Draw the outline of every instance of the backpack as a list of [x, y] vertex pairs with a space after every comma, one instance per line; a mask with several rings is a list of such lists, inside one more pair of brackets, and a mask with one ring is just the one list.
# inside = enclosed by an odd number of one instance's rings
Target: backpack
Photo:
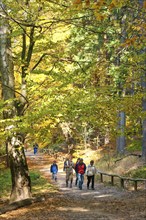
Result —
[[58, 168], [57, 164], [52, 164], [51, 166], [51, 170], [49, 170], [53, 173], [57, 173], [58, 169]]
[[72, 168], [74, 167], [74, 163], [71, 161], [68, 160], [64, 162], [63, 172], [64, 170], [65, 172], [67, 168], [73, 169]]

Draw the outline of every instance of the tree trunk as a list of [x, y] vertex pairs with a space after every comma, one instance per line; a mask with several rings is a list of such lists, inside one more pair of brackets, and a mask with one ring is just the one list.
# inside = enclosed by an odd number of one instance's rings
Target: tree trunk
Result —
[[121, 154], [124, 154], [125, 150], [126, 143], [125, 134], [125, 124], [126, 118], [125, 113], [121, 111], [120, 113], [119, 111], [119, 121], [118, 130], [120, 134], [119, 135], [117, 139], [117, 152]]
[[[143, 119], [142, 126], [142, 157], [146, 162], [146, 119]], [[145, 71], [142, 75], [142, 80], [141, 85], [143, 90], [143, 94], [144, 96], [142, 102], [142, 106], [143, 112], [146, 112], [146, 73]], [[144, 7], [143, 6], [144, 0], [139, 0], [140, 9]], [[144, 53], [146, 58], [146, 49], [146, 48], [144, 48], [141, 52], [143, 55]], [[146, 59], [145, 57], [144, 60], [142, 64], [144, 64], [146, 67]], [[143, 33], [145, 33], [144, 31]]]
[[[1, 14], [0, 21], [0, 67], [2, 87], [2, 97], [4, 101], [7, 101], [6, 104], [3, 114], [4, 119], [10, 119], [14, 118], [17, 114], [17, 110], [15, 107], [14, 101], [15, 97], [15, 88], [14, 73], [12, 57], [11, 51], [10, 28], [9, 24], [4, 12], [5, 6], [1, 0], [0, 1], [0, 6], [1, 6], [0, 10]], [[22, 135], [14, 133], [13, 130], [14, 126], [12, 121], [12, 124], [6, 128], [11, 134], [11, 136], [7, 138], [6, 145], [9, 157], [9, 161], [11, 173], [12, 181], [12, 189], [11, 193], [10, 202], [18, 201], [24, 199], [31, 197], [31, 184], [25, 155], [23, 147], [23, 139], [24, 139]]]
[[[125, 153], [126, 143], [125, 129], [126, 121], [126, 116], [125, 112], [120, 109], [122, 109], [121, 107], [123, 106], [119, 106], [119, 111], [118, 120], [119, 118], [118, 125], [118, 129], [119, 135], [117, 139], [117, 152], [121, 154], [123, 154]], [[125, 38], [126, 38], [127, 33], [126, 32], [126, 27], [127, 29], [125, 22], [126, 16], [124, 16], [125, 14], [124, 7], [123, 10], [121, 10], [120, 14], [116, 15], [122, 17], [117, 19], [120, 19], [121, 31], [121, 35], [120, 42], [123, 43]], [[120, 76], [121, 78], [118, 86], [119, 88], [118, 94], [120, 98], [123, 98], [125, 93], [123, 84], [124, 80], [124, 78], [122, 79], [123, 76]], [[118, 54], [116, 62], [117, 66], [120, 66], [121, 64], [121, 58]]]
[[12, 139], [11, 140], [11, 145], [9, 141], [9, 145], [8, 147], [9, 151], [9, 155], [11, 172], [12, 184], [12, 188], [10, 202], [18, 201], [26, 199], [31, 197], [31, 184], [28, 168], [24, 151], [24, 147], [22, 137], [21, 135], [17, 135], [15, 138], [14, 135]]

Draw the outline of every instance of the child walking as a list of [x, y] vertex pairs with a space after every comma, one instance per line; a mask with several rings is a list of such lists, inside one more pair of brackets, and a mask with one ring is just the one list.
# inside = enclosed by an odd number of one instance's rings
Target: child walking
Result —
[[56, 161], [53, 161], [53, 163], [50, 168], [50, 172], [52, 173], [52, 180], [53, 178], [56, 182], [57, 180], [58, 166], [56, 163]]

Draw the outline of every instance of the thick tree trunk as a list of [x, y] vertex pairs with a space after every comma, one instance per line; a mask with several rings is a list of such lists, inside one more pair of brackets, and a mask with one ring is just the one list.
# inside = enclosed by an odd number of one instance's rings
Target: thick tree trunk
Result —
[[[1, 73], [2, 89], [2, 96], [4, 100], [8, 100], [13, 98], [15, 97], [14, 88], [14, 75], [12, 58], [11, 51], [11, 45], [10, 38], [8, 37], [10, 34], [10, 28], [8, 22], [6, 22], [6, 19], [2, 17], [0, 17], [0, 69]], [[2, 15], [5, 16], [2, 12], [1, 8], [0, 10]], [[0, 2], [3, 8], [4, 7], [1, 2], [0, 0]], [[12, 114], [12, 111], [11, 112]]]
[[17, 135], [16, 138], [14, 135], [12, 139], [11, 140], [11, 144], [10, 142], [8, 147], [9, 151], [9, 155], [11, 172], [12, 184], [12, 188], [10, 202], [18, 201], [26, 199], [31, 197], [31, 184], [28, 168], [24, 151], [24, 149], [22, 137], [21, 135]]
[[[12, 58], [11, 49], [10, 32], [10, 28], [7, 20], [3, 11], [5, 8], [2, 1], [0, 0], [0, 10], [1, 14], [0, 21], [0, 67], [2, 87], [2, 97], [4, 101], [7, 101], [3, 115], [4, 119], [11, 119], [15, 117], [18, 111], [15, 107], [14, 101], [15, 97], [15, 87], [14, 74]], [[12, 182], [12, 189], [11, 193], [10, 202], [18, 201], [24, 199], [31, 197], [31, 184], [27, 165], [23, 147], [23, 137], [19, 135], [14, 133], [13, 130], [14, 126], [12, 120], [12, 124], [5, 128], [11, 133], [11, 137], [8, 138], [6, 142], [7, 149], [9, 157], [9, 163], [11, 172]]]
[[[142, 126], [142, 157], [146, 162], [146, 119], [143, 119]], [[142, 80], [141, 85], [143, 90], [143, 94], [144, 96], [142, 102], [142, 106], [143, 112], [146, 112], [146, 72], [144, 69], [145, 73], [144, 71], [142, 75]], [[144, 7], [143, 6], [144, 0], [139, 0], [140, 9]], [[146, 56], [146, 47], [140, 52], [143, 54], [145, 54], [145, 58]], [[146, 57], [143, 62], [143, 63], [146, 67]], [[143, 33], [145, 34], [145, 30]], [[143, 36], [144, 38], [144, 35]]]

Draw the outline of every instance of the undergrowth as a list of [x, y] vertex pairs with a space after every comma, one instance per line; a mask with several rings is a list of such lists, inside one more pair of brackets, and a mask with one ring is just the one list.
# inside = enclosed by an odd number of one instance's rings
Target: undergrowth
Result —
[[[53, 192], [57, 190], [56, 189], [55, 186], [54, 186], [48, 182], [48, 180], [42, 177], [40, 173], [37, 171], [31, 170], [30, 173], [31, 182], [32, 190], [32, 195], [35, 194], [40, 194], [49, 191], [49, 192]], [[9, 168], [4, 170], [0, 170], [0, 198], [7, 199], [9, 198], [11, 191], [11, 176]]]
[[146, 166], [142, 166], [144, 167], [141, 167], [137, 169], [127, 173], [126, 175], [131, 177], [134, 178], [139, 178], [146, 179]]
[[146, 179], [146, 165], [143, 163], [141, 158], [134, 156], [130, 156], [124, 157], [126, 156], [120, 157], [110, 157], [104, 156], [106, 157], [103, 157], [99, 160], [96, 163], [96, 167], [101, 171], [109, 173], [118, 174], [122, 176], [125, 176], [133, 178], [141, 178]]

